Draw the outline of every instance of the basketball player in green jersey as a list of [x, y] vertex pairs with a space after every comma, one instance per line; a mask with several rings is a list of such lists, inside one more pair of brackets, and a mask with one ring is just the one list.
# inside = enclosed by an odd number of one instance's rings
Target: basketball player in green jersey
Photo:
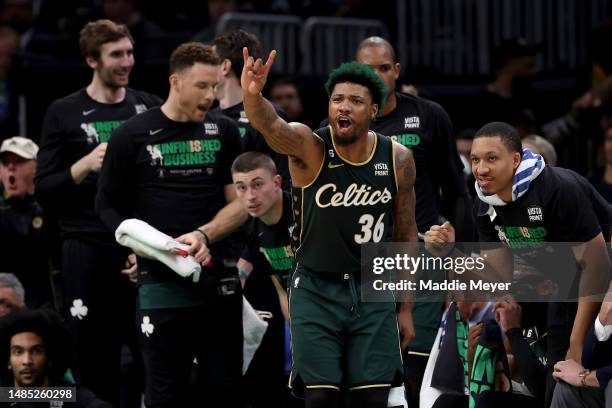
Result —
[[293, 205], [296, 222], [296, 267], [290, 283], [290, 317], [292, 336], [293, 371], [289, 383], [295, 393], [300, 393], [303, 386], [306, 408], [338, 407], [340, 402], [340, 385], [349, 387], [350, 407], [385, 408], [390, 386], [401, 376], [402, 368], [398, 326], [407, 344], [413, 332], [410, 304], [401, 304], [398, 315], [394, 303], [368, 303], [360, 301], [360, 244], [368, 242], [403, 241], [417, 242], [414, 187], [415, 171], [414, 161], [408, 149], [369, 130], [370, 123], [382, 107], [386, 93], [385, 85], [367, 65], [352, 62], [342, 65], [331, 73], [325, 88], [329, 95], [329, 126], [313, 131], [301, 123], [287, 123], [277, 115], [273, 105], [262, 97], [261, 93], [276, 55], [273, 50], [265, 64], [261, 59], [254, 60], [244, 48], [244, 67], [241, 80], [246, 114], [253, 126], [262, 133], [272, 149], [288, 156], [293, 188]]

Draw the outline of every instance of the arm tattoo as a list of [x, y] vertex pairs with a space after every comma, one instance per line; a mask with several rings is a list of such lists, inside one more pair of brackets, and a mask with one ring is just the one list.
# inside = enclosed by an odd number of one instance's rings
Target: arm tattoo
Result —
[[261, 132], [269, 146], [278, 153], [295, 156], [299, 156], [302, 149], [303, 138], [299, 131], [293, 128], [278, 115], [273, 105], [261, 95], [256, 96], [244, 99], [244, 105], [247, 116], [252, 126], [256, 129]]
[[416, 174], [414, 161], [411, 153], [407, 148], [395, 143], [394, 151], [397, 168], [397, 174], [396, 174], [398, 189], [395, 200], [394, 211], [394, 226], [393, 241], [400, 242], [418, 242], [417, 228], [415, 216], [415, 203], [416, 201], [414, 189]]

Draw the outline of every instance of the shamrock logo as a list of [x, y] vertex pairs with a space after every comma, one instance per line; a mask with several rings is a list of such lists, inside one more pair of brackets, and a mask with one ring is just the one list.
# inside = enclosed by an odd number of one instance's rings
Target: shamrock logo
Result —
[[70, 310], [71, 315], [81, 320], [88, 314], [88, 307], [84, 305], [82, 299], [74, 299], [71, 307]]
[[154, 326], [150, 321], [150, 320], [149, 316], [143, 316], [143, 320], [141, 325], [141, 329], [142, 333], [146, 335], [146, 337], [148, 337], [152, 334], [154, 330]]

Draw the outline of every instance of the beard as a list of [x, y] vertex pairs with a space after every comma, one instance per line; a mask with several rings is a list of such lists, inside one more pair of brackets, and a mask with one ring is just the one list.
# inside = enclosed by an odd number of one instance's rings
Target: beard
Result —
[[367, 135], [369, 128], [370, 123], [369, 121], [366, 123], [357, 123], [353, 122], [353, 132], [346, 134], [341, 134], [339, 131], [339, 125], [336, 123], [334, 127], [334, 140], [337, 145], [342, 146], [348, 146], [354, 144], [359, 138], [362, 133]]
[[99, 74], [100, 78], [106, 87], [113, 89], [118, 89], [128, 85], [129, 79], [129, 75], [131, 71], [129, 69], [127, 73], [128, 77], [128, 81], [125, 81], [125, 83], [121, 83], [115, 80], [114, 76], [114, 72], [112, 69], [101, 67], [99, 70]]
[[356, 133], [348, 134], [350, 135], [345, 135], [341, 136], [336, 133], [335, 137], [334, 139], [337, 144], [341, 146], [348, 146], [353, 144], [357, 141], [358, 137]]

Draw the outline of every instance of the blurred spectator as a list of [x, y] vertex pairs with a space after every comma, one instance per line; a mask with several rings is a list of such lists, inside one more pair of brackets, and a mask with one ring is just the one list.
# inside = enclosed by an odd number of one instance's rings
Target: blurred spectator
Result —
[[605, 166], [603, 170], [597, 173], [591, 180], [592, 183], [599, 193], [610, 203], [612, 203], [612, 120], [606, 119], [602, 121], [602, 123], [604, 130], [604, 137], [603, 150], [605, 162]]
[[477, 131], [474, 129], [465, 129], [458, 133], [456, 137], [456, 141], [457, 149], [464, 167], [464, 173], [471, 174], [471, 170], [470, 153], [474, 135]]
[[3, 255], [0, 259], [0, 271], [13, 273], [20, 279], [26, 289], [26, 304], [30, 307], [38, 307], [51, 302], [50, 260], [57, 245], [57, 231], [53, 222], [49, 219], [35, 199], [34, 194], [34, 179], [36, 168], [37, 145], [29, 139], [21, 137], [13, 137], [4, 141], [0, 147], [0, 179], [3, 193], [0, 197], [0, 245]]
[[473, 201], [476, 199], [477, 195], [475, 189], [475, 178], [472, 172], [470, 153], [474, 135], [477, 131], [474, 129], [464, 129], [456, 135], [456, 142], [457, 148], [463, 167], [463, 171], [468, 191]]
[[207, 43], [212, 41], [218, 33], [217, 32], [217, 26], [220, 19], [225, 13], [237, 11], [239, 4], [238, 0], [209, 0], [207, 3], [207, 8], [209, 20], [208, 25], [194, 35], [193, 40]]
[[609, 109], [612, 93], [612, 53], [609, 46], [612, 36], [612, 24], [608, 23], [595, 29], [590, 42], [593, 58], [593, 63], [589, 80], [589, 89], [573, 101], [566, 114], [546, 123], [542, 127], [542, 133], [545, 138], [552, 142], [558, 152], [560, 165], [574, 169], [584, 174], [592, 171], [595, 160], [592, 146], [599, 146], [601, 136], [600, 121], [604, 112]]
[[8, 25], [17, 31], [22, 34], [26, 31], [31, 28], [33, 20], [33, 0], [5, 0], [0, 3], [1, 6], [0, 11], [0, 25]]
[[[71, 351], [69, 336], [58, 315], [51, 311], [17, 310], [0, 321], [0, 362], [3, 367], [8, 367], [8, 371], [1, 376], [2, 385], [18, 388], [35, 387], [75, 387], [73, 383], [64, 379], [69, 368], [70, 355]], [[61, 407], [108, 408], [113, 407], [98, 398], [88, 390], [81, 387], [76, 387], [76, 402], [64, 402]], [[11, 403], [11, 407], [29, 407], [32, 403]]]
[[14, 310], [17, 309], [26, 307], [24, 302], [25, 296], [25, 291], [21, 283], [15, 275], [10, 273], [0, 273], [0, 318], [4, 317]]
[[293, 122], [303, 122], [303, 106], [297, 82], [288, 78], [281, 78], [272, 83], [269, 90], [269, 99], [286, 113], [288, 121]]
[[133, 54], [137, 64], [144, 63], [145, 61], [158, 60], [166, 61], [170, 51], [164, 41], [164, 33], [163, 29], [142, 14], [140, 7], [140, 2], [137, 0], [102, 0], [102, 18], [106, 18], [118, 24], [122, 24], [128, 27], [135, 44], [138, 44], [138, 52]]
[[535, 72], [536, 58], [539, 51], [538, 47], [528, 45], [522, 37], [503, 41], [492, 53], [492, 61], [496, 76], [493, 82], [487, 84], [485, 94], [482, 102], [482, 108], [478, 113], [476, 127], [492, 121], [501, 121], [506, 122], [516, 127], [520, 135], [524, 136], [535, 132], [535, 119], [528, 107], [529, 96], [531, 92], [528, 82]]
[[415, 85], [409, 84], [402, 84], [401, 87], [401, 92], [417, 96], [419, 95], [419, 91], [418, 89]]
[[556, 166], [557, 160], [557, 156], [556, 151], [553, 145], [547, 140], [541, 136], [533, 134], [523, 138], [521, 141], [523, 148], [527, 148], [531, 149], [534, 153], [542, 155], [547, 165]]
[[17, 115], [17, 101], [16, 90], [13, 89], [12, 84], [9, 80], [9, 74], [13, 65], [13, 57], [19, 46], [19, 34], [13, 29], [7, 26], [1, 26], [0, 29], [0, 140], [15, 134], [18, 130]]

